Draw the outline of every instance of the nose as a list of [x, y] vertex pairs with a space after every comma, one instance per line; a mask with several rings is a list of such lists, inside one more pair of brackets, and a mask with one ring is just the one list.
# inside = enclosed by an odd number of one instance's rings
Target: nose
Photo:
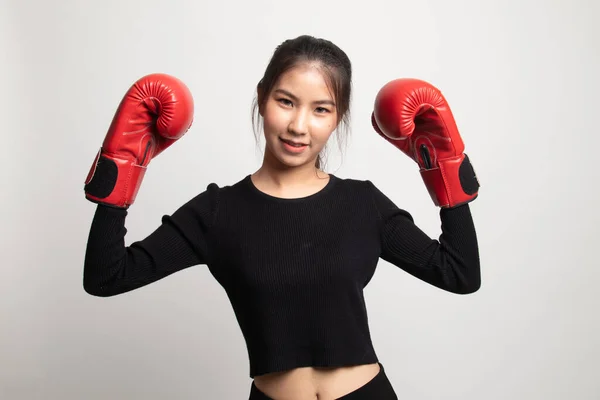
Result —
[[295, 111], [291, 117], [288, 127], [289, 133], [296, 135], [305, 135], [308, 133], [309, 117], [305, 111], [299, 109]]

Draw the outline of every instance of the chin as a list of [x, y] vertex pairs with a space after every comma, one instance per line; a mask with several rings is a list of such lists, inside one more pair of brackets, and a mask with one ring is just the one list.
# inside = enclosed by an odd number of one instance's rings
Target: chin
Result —
[[275, 157], [279, 162], [281, 164], [286, 167], [292, 168], [304, 166], [305, 165], [311, 163], [311, 160], [307, 158], [290, 157], [284, 154], [279, 154]]

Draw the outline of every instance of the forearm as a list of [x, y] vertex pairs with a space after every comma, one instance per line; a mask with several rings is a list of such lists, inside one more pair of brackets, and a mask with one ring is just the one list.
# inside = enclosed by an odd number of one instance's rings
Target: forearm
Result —
[[477, 291], [481, 285], [480, 262], [477, 236], [469, 204], [465, 204], [458, 207], [440, 210], [441, 227], [442, 233], [439, 238], [439, 249], [432, 262], [441, 270], [440, 277], [445, 279], [441, 281], [447, 290], [457, 293], [465, 294]]
[[[128, 254], [124, 239], [127, 231], [125, 224], [127, 210], [98, 205], [90, 229], [85, 255], [83, 281], [84, 289], [90, 294], [100, 296], [108, 296], [120, 293], [126, 290], [121, 286], [127, 286], [126, 282], [130, 281], [127, 273], [128, 258], [132, 258], [133, 254]], [[142, 265], [147, 263], [143, 256], [137, 260]], [[132, 259], [131, 265], [135, 265]]]

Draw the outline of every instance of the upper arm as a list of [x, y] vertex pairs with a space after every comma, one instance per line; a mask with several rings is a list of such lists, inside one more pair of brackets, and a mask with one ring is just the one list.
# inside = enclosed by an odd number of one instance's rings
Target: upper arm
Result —
[[84, 287], [87, 293], [99, 296], [110, 296], [130, 291], [152, 283], [176, 272], [195, 265], [208, 263], [210, 256], [207, 240], [218, 206], [218, 189], [209, 186], [208, 190], [200, 194], [176, 210], [173, 214], [163, 216], [160, 225], [148, 236], [126, 247], [124, 243], [126, 232], [124, 211], [101, 207], [97, 209], [88, 240], [84, 270]]
[[400, 268], [410, 274], [436, 287], [455, 293], [469, 293], [477, 290], [480, 284], [479, 259], [476, 237], [468, 205], [461, 206], [451, 210], [441, 209], [442, 232], [438, 238], [432, 238], [416, 225], [412, 216], [406, 211], [400, 208], [369, 181], [373, 201], [378, 213], [380, 230], [381, 246], [381, 258]]

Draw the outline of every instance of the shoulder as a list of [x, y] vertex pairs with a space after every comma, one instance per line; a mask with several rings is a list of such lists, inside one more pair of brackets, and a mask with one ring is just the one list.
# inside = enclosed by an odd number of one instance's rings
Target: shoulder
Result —
[[379, 185], [377, 182], [378, 178], [372, 179], [367, 179], [349, 178], [335, 177], [340, 184], [340, 186], [354, 191], [358, 193], [359, 191], [364, 194], [375, 198], [376, 199], [379, 197], [387, 197], [383, 190], [381, 190]]
[[218, 202], [220, 198], [229, 194], [233, 194], [237, 191], [246, 183], [248, 176], [245, 176], [229, 183], [218, 182], [216, 181], [210, 181], [206, 183], [202, 190], [195, 195], [190, 201], [193, 202]]
[[206, 224], [210, 225], [215, 219], [219, 211], [220, 206], [224, 198], [232, 195], [236, 196], [235, 192], [239, 189], [246, 178], [244, 177], [232, 183], [221, 183], [214, 181], [210, 181], [206, 183], [203, 190], [201, 190], [175, 211], [173, 217], [181, 216], [186, 218], [201, 219]]
[[413, 219], [412, 215], [406, 210], [398, 206], [395, 201], [382, 191], [379, 186], [370, 179], [342, 178], [338, 178], [338, 180], [344, 188], [356, 197], [361, 197], [371, 205], [373, 206], [379, 216], [383, 219], [389, 219], [390, 217], [400, 215], [407, 218], [412, 221]]
[[371, 180], [367, 179], [363, 179], [350, 177], [343, 177], [331, 174], [331, 179], [335, 179], [335, 185], [338, 192], [344, 192], [350, 194], [354, 196], [359, 196], [372, 197], [374, 192], [378, 190]]
[[344, 177], [332, 174], [330, 174], [331, 179], [333, 179], [338, 187], [342, 188], [358, 190], [357, 189], [365, 190], [369, 190], [373, 185], [372, 181], [365, 179], [361, 179], [349, 177]]
[[334, 182], [334, 188], [335, 196], [340, 199], [342, 198], [346, 198], [353, 202], [358, 202], [364, 206], [376, 206], [375, 200], [379, 192], [371, 180], [349, 177], [342, 177], [335, 175], [331, 175]]

